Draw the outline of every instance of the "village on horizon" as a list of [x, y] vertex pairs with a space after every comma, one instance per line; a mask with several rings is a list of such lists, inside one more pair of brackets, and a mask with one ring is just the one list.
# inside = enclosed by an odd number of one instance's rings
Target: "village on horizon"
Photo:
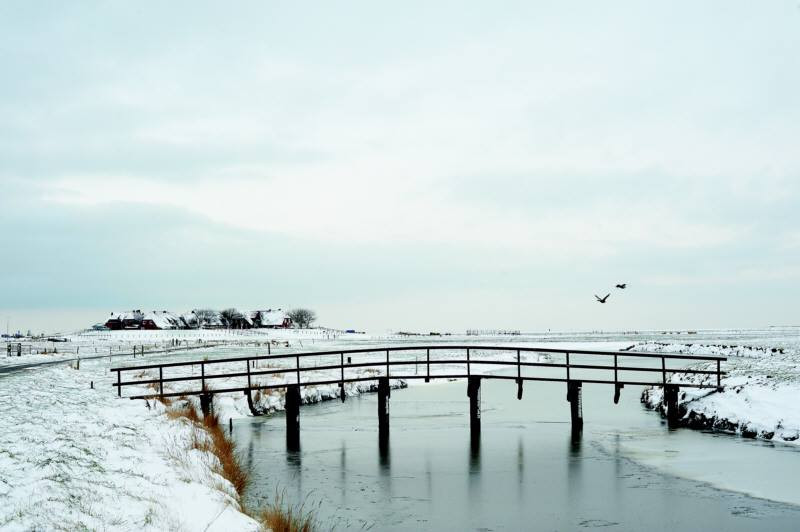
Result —
[[96, 330], [168, 330], [191, 329], [217, 329], [290, 328], [294, 323], [288, 312], [280, 309], [274, 309], [247, 311], [239, 311], [235, 309], [228, 309], [221, 311], [210, 309], [195, 309], [189, 312], [179, 314], [168, 311], [153, 311], [145, 313], [140, 310], [113, 312], [105, 323], [98, 323], [92, 327]]

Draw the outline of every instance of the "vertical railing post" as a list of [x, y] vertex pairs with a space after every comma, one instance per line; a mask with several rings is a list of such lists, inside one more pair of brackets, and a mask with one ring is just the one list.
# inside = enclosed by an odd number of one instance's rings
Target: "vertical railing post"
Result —
[[717, 388], [720, 389], [721, 387], [721, 368], [720, 361], [718, 358], [717, 363]]
[[300, 358], [299, 354], [297, 355], [296, 356], [296, 375], [297, 383], [299, 386], [300, 382]]
[[665, 360], [664, 356], [661, 357], [662, 369], [662, 385], [666, 387], [666, 373]]
[[430, 382], [430, 348], [426, 349], [426, 375], [425, 382]]
[[345, 402], [346, 397], [344, 385], [344, 356], [342, 351], [340, 354], [340, 383], [339, 383], [341, 402]]
[[159, 385], [160, 395], [163, 396], [163, 367], [159, 367]]
[[388, 378], [390, 375], [390, 353], [388, 349], [386, 351], [386, 377]]
[[251, 386], [251, 376], [250, 369], [251, 363], [250, 359], [246, 359], [247, 375], [247, 383], [248, 391], [250, 390]]
[[117, 372], [117, 381], [118, 393], [118, 397], [121, 397], [121, 370], [118, 369]]
[[570, 354], [568, 351], [566, 354], [566, 377], [567, 381], [570, 381]]
[[205, 379], [204, 366], [205, 366], [204, 362], [201, 362], [201, 391], [205, 392]]
[[522, 400], [523, 388], [523, 382], [521, 378], [521, 359], [520, 350], [518, 349], [516, 350], [517, 358], [517, 381], [518, 389], [517, 396], [518, 400]]
[[467, 376], [469, 377], [471, 376], [470, 359], [470, 349], [468, 348], [466, 349], [467, 365]]

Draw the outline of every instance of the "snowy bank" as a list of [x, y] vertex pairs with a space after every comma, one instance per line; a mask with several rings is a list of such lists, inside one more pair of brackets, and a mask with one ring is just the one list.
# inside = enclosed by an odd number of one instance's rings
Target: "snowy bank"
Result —
[[[635, 346], [635, 351], [696, 355], [717, 355], [729, 357], [722, 368], [729, 373], [722, 380], [722, 390], [683, 388], [679, 397], [680, 425], [692, 428], [718, 430], [752, 438], [786, 442], [800, 443], [800, 404], [797, 400], [800, 395], [800, 356], [794, 348], [759, 346], [687, 344], [672, 344], [650, 342]], [[647, 407], [664, 412], [663, 402], [663, 391], [660, 387], [644, 389], [641, 400]], [[700, 381], [709, 377], [700, 375], [675, 375], [669, 380], [675, 383]], [[713, 369], [709, 364], [699, 363], [693, 367]]]
[[193, 427], [164, 416], [163, 407], [139, 401], [115, 401], [106, 365], [86, 363], [79, 371], [66, 366], [48, 367], [0, 378], [0, 528], [4, 530], [104, 529], [139, 530], [258, 530], [258, 523], [241, 513], [238, 496], [230, 483], [216, 473], [215, 456], [192, 448]]

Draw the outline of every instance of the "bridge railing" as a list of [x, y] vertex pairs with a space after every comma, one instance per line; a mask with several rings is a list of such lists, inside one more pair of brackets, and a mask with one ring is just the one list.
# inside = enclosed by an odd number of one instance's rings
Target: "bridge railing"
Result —
[[[291, 385], [310, 386], [375, 381], [381, 378], [402, 379], [454, 379], [475, 377], [516, 380], [519, 385], [524, 381], [577, 382], [615, 385], [618, 389], [626, 385], [668, 386], [673, 375], [697, 375], [699, 379], [680, 381], [680, 387], [721, 388], [722, 364], [726, 357], [632, 352], [524, 347], [438, 344], [426, 346], [379, 347], [199, 360], [112, 368], [118, 374], [114, 384], [120, 397], [125, 386], [149, 386], [154, 393], [132, 395], [131, 399], [200, 395], [285, 388]], [[712, 369], [673, 367], [677, 361], [694, 363], [703, 362]], [[523, 361], [522, 355], [531, 353], [549, 356], [550, 360]], [[513, 374], [479, 372], [487, 366], [496, 370], [515, 370]], [[191, 385], [188, 389], [164, 389], [165, 385], [173, 386], [180, 383]], [[440, 352], [456, 353], [456, 357], [435, 357]], [[280, 381], [261, 382], [264, 377], [283, 377]], [[531, 374], [531, 369], [544, 371], [550, 375]], [[637, 380], [629, 375], [642, 379], [655, 374], [656, 380]], [[605, 360], [605, 364], [588, 363], [595, 358]], [[211, 368], [221, 368], [228, 371], [211, 373]], [[631, 365], [630, 359], [638, 360], [640, 365]], [[220, 387], [211, 386], [225, 378]], [[480, 358], [488, 352], [493, 358]], [[130, 379], [131, 372], [138, 372]]]

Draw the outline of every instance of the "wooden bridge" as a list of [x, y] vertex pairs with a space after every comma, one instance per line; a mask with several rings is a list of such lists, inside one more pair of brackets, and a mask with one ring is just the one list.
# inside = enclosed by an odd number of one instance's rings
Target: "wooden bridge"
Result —
[[[724, 357], [609, 351], [496, 346], [438, 344], [408, 347], [380, 347], [177, 362], [112, 368], [117, 374], [115, 385], [121, 398], [125, 386], [150, 386], [154, 393], [134, 395], [129, 399], [147, 399], [161, 397], [199, 396], [204, 413], [211, 412], [213, 394], [244, 392], [252, 413], [258, 413], [253, 404], [252, 392], [258, 390], [286, 389], [287, 441], [291, 447], [299, 446], [299, 411], [301, 403], [300, 387], [338, 384], [341, 389], [341, 401], [345, 400], [344, 383], [377, 381], [379, 431], [382, 442], [388, 437], [390, 379], [425, 379], [466, 379], [472, 435], [480, 433], [480, 384], [482, 379], [515, 380], [518, 400], [522, 398], [524, 381], [563, 382], [567, 384], [567, 400], [570, 404], [573, 431], [581, 431], [583, 424], [581, 397], [583, 383], [614, 385], [614, 404], [618, 401], [625, 385], [663, 386], [669, 427], [677, 426], [679, 387], [708, 388], [720, 389]], [[675, 383], [667, 381], [674, 374], [702, 376], [699, 381]], [[674, 366], [688, 362], [705, 362], [711, 369], [696, 369]], [[283, 382], [258, 383], [258, 377], [283, 377]], [[545, 355], [550, 360], [523, 361], [523, 355]], [[440, 352], [458, 353], [455, 357], [435, 358]], [[258, 368], [265, 362], [272, 366], [266, 369]], [[209, 386], [216, 381], [223, 385], [218, 387]], [[133, 372], [137, 372], [132, 379], [125, 378]], [[221, 367], [222, 371], [208, 372]], [[496, 370], [485, 374], [486, 369]]]

